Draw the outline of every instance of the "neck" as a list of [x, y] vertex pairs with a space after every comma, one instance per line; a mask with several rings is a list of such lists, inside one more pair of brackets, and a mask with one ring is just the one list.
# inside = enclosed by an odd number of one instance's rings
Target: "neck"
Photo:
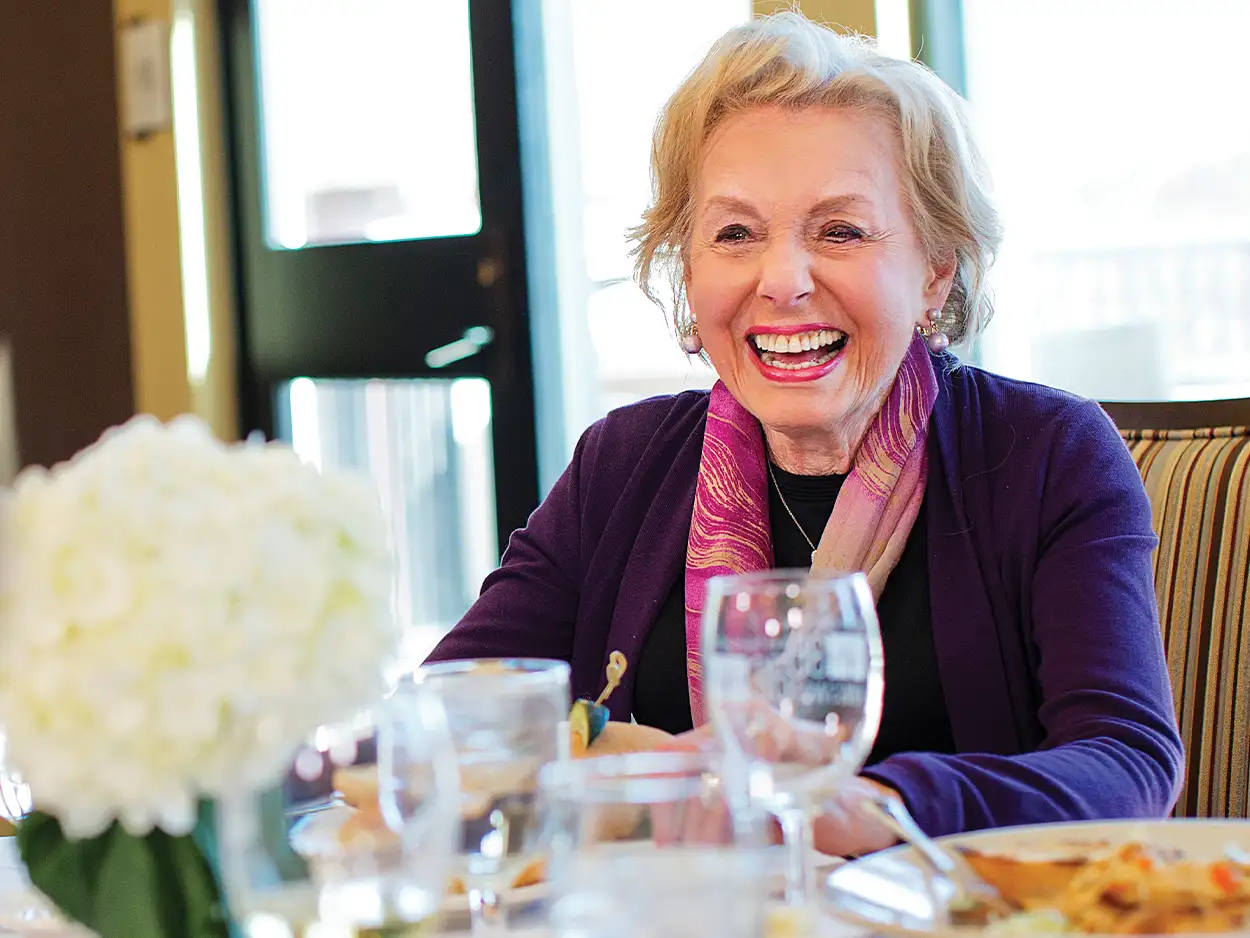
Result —
[[767, 449], [772, 462], [784, 471], [799, 475], [819, 476], [850, 473], [855, 455], [866, 433], [871, 420], [856, 421], [854, 426], [843, 426], [834, 431], [796, 433], [764, 426], [764, 432]]

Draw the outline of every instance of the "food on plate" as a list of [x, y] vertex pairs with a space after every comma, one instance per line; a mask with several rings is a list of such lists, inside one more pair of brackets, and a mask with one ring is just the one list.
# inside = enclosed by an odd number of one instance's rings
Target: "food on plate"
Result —
[[1030, 860], [1010, 855], [982, 853], [972, 850], [961, 850], [963, 856], [978, 875], [1014, 904], [1025, 907], [1035, 903], [1043, 903], [1061, 892], [1088, 863], [1090, 852], [1106, 846], [1090, 844], [1065, 855]]
[[378, 801], [378, 777], [376, 765], [356, 765], [334, 769], [332, 777], [332, 785], [342, 801], [353, 808], [376, 808]]
[[1179, 851], [1136, 842], [1118, 846], [1094, 845], [1081, 855], [1046, 859], [1028, 859], [985, 853], [965, 848], [960, 850], [973, 868], [1024, 912], [990, 925], [985, 931], [992, 934], [1030, 934], [1056, 932], [1099, 934], [1191, 934], [1233, 932], [1250, 927], [1250, 862], [1241, 854], [1211, 861], [1188, 858]]
[[353, 811], [337, 830], [338, 845], [343, 848], [369, 849], [394, 841], [396, 836], [382, 818], [378, 795], [378, 777], [375, 765], [361, 765], [335, 769], [331, 781], [340, 800]]
[[[511, 888], [519, 889], [538, 885], [546, 881], [546, 862], [542, 858], [533, 860], [524, 866], [512, 879]], [[458, 877], [452, 877], [449, 884], [448, 893], [459, 896], [467, 891], [463, 880]]]
[[338, 844], [343, 849], [377, 849], [397, 842], [397, 836], [386, 823], [376, 806], [372, 808], [355, 808], [338, 828], [336, 833]]
[[[350, 814], [339, 826], [336, 833], [338, 847], [345, 849], [378, 849], [396, 841], [397, 837], [382, 817], [378, 799], [378, 779], [376, 766], [351, 766], [336, 770], [333, 776], [333, 784], [340, 799], [350, 810]], [[520, 888], [536, 885], [544, 881], [546, 876], [546, 863], [541, 859], [536, 859], [525, 865], [513, 878], [511, 888]], [[453, 876], [448, 887], [449, 894], [462, 894], [466, 891], [463, 881]], [[480, 779], [487, 783], [491, 779]]]
[[[339, 848], [345, 850], [375, 850], [397, 843], [397, 835], [386, 825], [375, 803], [372, 808], [367, 805], [357, 808], [342, 808], [349, 814], [338, 827], [335, 836]], [[546, 876], [546, 862], [540, 858], [529, 862], [512, 877], [511, 888], [516, 889], [536, 885], [544, 881]], [[448, 885], [448, 894], [459, 895], [465, 892], [464, 882], [457, 877], [452, 877]], [[322, 852], [313, 848], [315, 854]], [[334, 852], [331, 847], [326, 853]]]

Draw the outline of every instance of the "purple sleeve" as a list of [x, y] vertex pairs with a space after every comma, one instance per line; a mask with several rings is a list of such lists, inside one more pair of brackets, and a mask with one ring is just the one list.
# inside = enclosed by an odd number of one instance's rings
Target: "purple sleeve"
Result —
[[525, 527], [512, 533], [499, 568], [487, 576], [478, 599], [427, 658], [428, 662], [494, 657], [533, 657], [570, 661], [582, 574], [580, 548], [582, 474], [594, 464], [591, 456], [602, 424], [594, 424], [584, 433], [575, 450], [573, 459], [540, 506], [531, 515]]
[[1157, 614], [1152, 567], [1151, 510], [1136, 467], [1112, 424], [1095, 404], [1083, 404], [1059, 430], [1052, 445], [1041, 504], [1041, 535], [1031, 587], [1032, 640], [1038, 653], [1038, 680], [1043, 696], [1038, 715], [1046, 735], [1038, 751], [1019, 755], [905, 753], [888, 759], [863, 774], [898, 791], [923, 829], [936, 835], [1000, 826], [1072, 820], [1167, 816], [1177, 796], [1184, 755], [1177, 729]]

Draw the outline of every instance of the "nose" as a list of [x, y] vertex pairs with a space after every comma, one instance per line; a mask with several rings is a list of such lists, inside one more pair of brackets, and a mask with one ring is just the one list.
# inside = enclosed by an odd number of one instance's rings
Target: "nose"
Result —
[[795, 305], [810, 297], [814, 289], [812, 274], [812, 258], [805, 245], [795, 238], [779, 238], [768, 245], [761, 257], [757, 294], [777, 306], [786, 307]]

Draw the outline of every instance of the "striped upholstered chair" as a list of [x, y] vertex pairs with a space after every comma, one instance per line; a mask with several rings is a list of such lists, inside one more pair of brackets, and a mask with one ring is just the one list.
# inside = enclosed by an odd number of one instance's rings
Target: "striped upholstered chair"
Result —
[[1188, 756], [1185, 784], [1175, 813], [1180, 816], [1250, 817], [1250, 399], [1199, 403], [1103, 404], [1129, 447], [1145, 482], [1160, 543], [1155, 558], [1155, 581], [1169, 669]]

